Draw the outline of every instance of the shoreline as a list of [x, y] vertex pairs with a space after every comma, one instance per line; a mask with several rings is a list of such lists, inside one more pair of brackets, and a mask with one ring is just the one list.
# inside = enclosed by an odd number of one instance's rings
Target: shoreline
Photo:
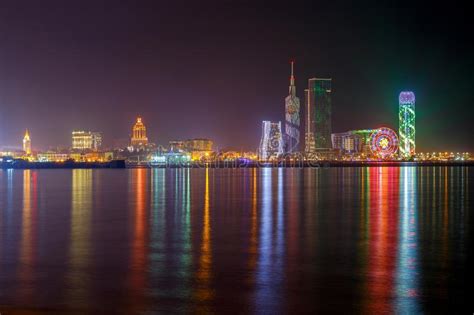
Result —
[[127, 164], [127, 168], [207, 168], [227, 168], [231, 169], [238, 168], [315, 168], [338, 167], [403, 167], [420, 166], [424, 167], [437, 166], [474, 166], [474, 161], [420, 161], [412, 162], [404, 161], [309, 161], [291, 162], [287, 161], [271, 162], [247, 162], [247, 163], [235, 161], [233, 162], [220, 162], [206, 163], [200, 162], [183, 165], [160, 165], [138, 164]]
[[114, 160], [106, 162], [74, 162], [70, 161], [64, 162], [31, 162], [20, 160], [16, 160], [12, 162], [0, 162], [0, 169], [101, 169], [105, 168], [112, 169], [126, 169], [126, 164], [124, 160]]
[[12, 163], [0, 162], [0, 169], [105, 169], [159, 168], [227, 168], [231, 169], [242, 168], [317, 168], [340, 167], [410, 167], [414, 166], [421, 167], [444, 166], [453, 166], [457, 167], [468, 166], [474, 166], [474, 161], [383, 161], [296, 161], [254, 162], [233, 161], [231, 162], [212, 162], [210, 163], [198, 162], [182, 164], [171, 164], [155, 165], [148, 163], [139, 164], [127, 163], [123, 160], [115, 160], [108, 162], [38, 162], [16, 161]]

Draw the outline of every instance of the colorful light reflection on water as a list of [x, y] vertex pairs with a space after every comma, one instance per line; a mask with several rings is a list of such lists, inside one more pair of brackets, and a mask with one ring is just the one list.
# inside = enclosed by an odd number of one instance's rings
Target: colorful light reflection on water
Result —
[[242, 312], [274, 313], [303, 311], [312, 312], [422, 313], [446, 311], [468, 306], [464, 278], [473, 262], [470, 252], [472, 217], [470, 203], [473, 193], [469, 190], [473, 172], [469, 168], [417, 167], [395, 168], [374, 168], [284, 169], [176, 169], [0, 171], [0, 311], [75, 312], [209, 312], [213, 313]]

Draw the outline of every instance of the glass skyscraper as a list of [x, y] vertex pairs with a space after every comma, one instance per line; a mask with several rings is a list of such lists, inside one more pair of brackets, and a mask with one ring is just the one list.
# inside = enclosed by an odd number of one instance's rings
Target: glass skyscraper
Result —
[[332, 149], [331, 136], [332, 131], [331, 116], [332, 109], [331, 106], [331, 78], [313, 78], [308, 80], [308, 89], [305, 90], [305, 101], [306, 105], [305, 118], [305, 153], [314, 153], [319, 149]]

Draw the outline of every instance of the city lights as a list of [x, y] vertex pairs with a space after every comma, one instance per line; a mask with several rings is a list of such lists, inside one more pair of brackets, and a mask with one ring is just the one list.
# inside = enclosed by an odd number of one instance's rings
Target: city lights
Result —
[[[289, 163], [309, 166], [313, 162], [323, 161], [336, 163], [353, 162], [369, 163], [388, 162], [438, 162], [462, 163], [471, 160], [470, 153], [415, 153], [415, 94], [410, 91], [402, 91], [398, 96], [399, 122], [399, 134], [387, 127], [355, 130], [336, 133], [332, 133], [332, 78], [309, 78], [308, 87], [305, 91], [305, 109], [303, 114], [296, 92], [294, 68], [294, 61], [292, 61], [288, 95], [285, 99], [285, 108], [281, 113], [284, 118], [284, 131], [281, 121], [263, 121], [260, 142], [257, 151], [216, 150], [212, 139], [196, 138], [170, 140], [167, 145], [156, 144], [151, 141], [142, 117], [138, 116], [132, 126], [130, 136], [126, 145], [112, 147], [103, 145], [103, 132], [78, 130], [72, 132], [71, 148], [51, 149], [45, 151], [33, 150], [30, 131], [26, 129], [22, 143], [22, 150], [4, 150], [0, 152], [2, 167], [27, 167], [36, 165], [31, 163], [81, 163], [106, 163], [117, 160], [124, 161], [128, 166], [159, 167], [189, 167], [195, 165], [211, 165], [242, 166], [257, 165], [261, 162], [266, 163]], [[302, 145], [300, 145], [300, 128], [304, 130], [304, 137]], [[302, 125], [299, 117], [304, 117]], [[159, 140], [152, 134], [153, 140]]]
[[385, 159], [394, 156], [398, 149], [398, 138], [396, 134], [392, 129], [383, 127], [378, 129], [373, 132], [370, 138], [370, 145], [372, 153], [376, 156]]
[[415, 96], [413, 92], [404, 91], [400, 93], [399, 98], [399, 125], [400, 147], [400, 156], [405, 159], [412, 157], [415, 153]]
[[296, 95], [296, 91], [294, 71], [294, 60], [291, 63], [291, 71], [289, 91], [289, 95], [285, 99], [285, 139], [284, 137], [285, 145], [285, 153], [292, 153], [297, 151], [299, 146], [300, 138], [300, 100]]

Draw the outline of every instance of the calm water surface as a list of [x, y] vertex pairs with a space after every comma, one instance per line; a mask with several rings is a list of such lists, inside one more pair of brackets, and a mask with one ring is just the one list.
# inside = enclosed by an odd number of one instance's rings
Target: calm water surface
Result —
[[156, 312], [267, 313], [312, 312], [369, 313], [439, 313], [464, 309], [469, 315], [474, 311], [472, 298], [467, 291], [472, 274], [473, 258], [469, 250], [472, 246], [474, 169], [466, 167], [430, 167], [374, 168], [281, 169], [169, 169], [91, 170], [20, 170], [0, 171], [0, 310], [2, 314], [29, 312], [50, 314], [54, 313], [149, 314]]

